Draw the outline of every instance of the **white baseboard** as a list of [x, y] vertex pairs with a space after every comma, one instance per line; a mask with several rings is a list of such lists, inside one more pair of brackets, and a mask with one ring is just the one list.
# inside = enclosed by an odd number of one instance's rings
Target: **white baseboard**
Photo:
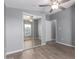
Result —
[[21, 52], [25, 49], [21, 49], [19, 50], [14, 51], [10, 52], [7, 52], [6, 55], [8, 55]]
[[55, 42], [66, 46], [72, 47], [76, 47], [69, 44], [66, 44], [61, 42], [57, 42], [57, 41]]

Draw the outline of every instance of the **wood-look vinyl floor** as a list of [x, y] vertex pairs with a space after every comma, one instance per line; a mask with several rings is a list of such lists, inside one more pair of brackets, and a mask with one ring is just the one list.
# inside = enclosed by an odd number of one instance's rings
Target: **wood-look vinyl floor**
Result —
[[55, 43], [53, 44], [49, 44], [42, 46], [32, 49], [25, 51], [22, 53], [20, 53], [12, 55], [7, 56], [7, 59], [75, 59], [75, 49], [74, 48], [65, 46], [60, 44]]

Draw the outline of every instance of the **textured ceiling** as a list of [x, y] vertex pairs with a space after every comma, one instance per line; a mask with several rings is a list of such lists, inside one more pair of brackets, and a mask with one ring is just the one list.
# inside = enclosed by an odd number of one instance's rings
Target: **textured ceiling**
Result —
[[[47, 12], [51, 9], [48, 7], [40, 7], [37, 5], [44, 4], [48, 4], [49, 2], [49, 0], [5, 0], [5, 5], [8, 7], [16, 8], [20, 9], [29, 10], [40, 11], [45, 12]], [[74, 0], [70, 0], [70, 1], [63, 4], [61, 5], [67, 8], [71, 6], [74, 2]], [[54, 11], [55, 12], [58, 10]]]

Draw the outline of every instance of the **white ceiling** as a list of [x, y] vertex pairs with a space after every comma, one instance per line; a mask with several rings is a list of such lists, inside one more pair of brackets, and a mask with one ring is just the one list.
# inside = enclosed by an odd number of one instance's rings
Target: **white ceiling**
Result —
[[[49, 0], [5, 0], [5, 5], [8, 7], [16, 8], [24, 10], [22, 9], [27, 10], [41, 11], [39, 12], [43, 11], [41, 12], [47, 12], [51, 9], [48, 7], [40, 7], [37, 5], [44, 4], [48, 4]], [[70, 1], [63, 4], [61, 5], [67, 8], [71, 6], [74, 2], [74, 0], [70, 0]], [[58, 10], [54, 11], [55, 12]]]

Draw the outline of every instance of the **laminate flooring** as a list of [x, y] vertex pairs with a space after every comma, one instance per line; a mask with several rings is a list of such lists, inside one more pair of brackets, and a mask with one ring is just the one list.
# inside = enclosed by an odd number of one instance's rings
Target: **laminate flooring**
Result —
[[7, 59], [75, 59], [75, 48], [70, 47], [59, 44], [55, 43], [51, 44], [44, 45], [36, 48], [35, 48], [24, 51], [22, 53], [12, 54], [14, 55], [9, 55], [8, 54]]

